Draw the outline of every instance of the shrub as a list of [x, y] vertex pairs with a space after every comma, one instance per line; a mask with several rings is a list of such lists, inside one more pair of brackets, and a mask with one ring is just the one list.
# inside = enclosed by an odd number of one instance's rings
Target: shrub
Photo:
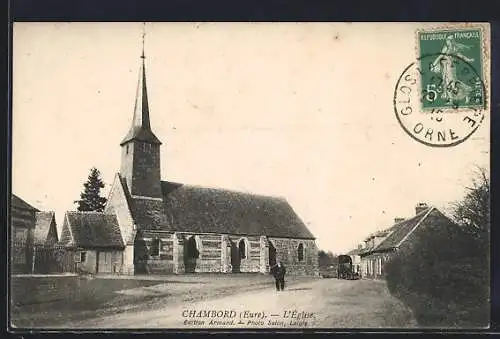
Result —
[[423, 326], [484, 326], [488, 319], [489, 291], [489, 272], [488, 261], [484, 258], [483, 253], [469, 236], [459, 234], [452, 237], [446, 232], [422, 232], [412, 241], [413, 246], [396, 254], [387, 264], [385, 269], [389, 291], [400, 299], [412, 309], [417, 321]]

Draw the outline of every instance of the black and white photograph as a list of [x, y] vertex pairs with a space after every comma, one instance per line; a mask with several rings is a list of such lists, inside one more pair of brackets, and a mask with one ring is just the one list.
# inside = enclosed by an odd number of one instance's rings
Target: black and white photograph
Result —
[[9, 215], [9, 326], [13, 329], [182, 329], [276, 329], [486, 329], [490, 323], [490, 28], [487, 23], [338, 22], [14, 22], [12, 40], [12, 179]]

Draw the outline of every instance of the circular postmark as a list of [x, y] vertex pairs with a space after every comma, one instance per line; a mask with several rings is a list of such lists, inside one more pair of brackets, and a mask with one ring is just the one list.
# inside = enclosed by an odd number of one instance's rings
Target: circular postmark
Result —
[[422, 144], [433, 147], [450, 147], [461, 143], [469, 138], [480, 126], [484, 118], [484, 113], [486, 105], [486, 89], [481, 75], [467, 60], [457, 55], [439, 53], [423, 55], [414, 62], [407, 66], [399, 78], [395, 88], [393, 103], [396, 116], [400, 124], [407, 134]]

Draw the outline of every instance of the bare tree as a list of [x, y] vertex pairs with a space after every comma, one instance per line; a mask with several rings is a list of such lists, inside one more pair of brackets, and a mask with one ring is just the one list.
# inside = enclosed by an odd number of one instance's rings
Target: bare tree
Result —
[[463, 199], [452, 204], [452, 211], [453, 217], [457, 223], [461, 226], [477, 240], [479, 245], [486, 250], [489, 249], [490, 233], [490, 183], [489, 174], [486, 168], [481, 167], [477, 167], [473, 172], [470, 186], [466, 187], [466, 193]]

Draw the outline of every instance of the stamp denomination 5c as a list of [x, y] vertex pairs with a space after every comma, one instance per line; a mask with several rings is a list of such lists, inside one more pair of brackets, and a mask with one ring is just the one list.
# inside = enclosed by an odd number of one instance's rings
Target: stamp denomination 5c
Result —
[[428, 146], [441, 147], [447, 147], [456, 145], [464, 141], [472, 135], [482, 123], [488, 99], [486, 66], [484, 62], [488, 48], [485, 36], [484, 26], [463, 26], [417, 31], [417, 59], [405, 68], [396, 85], [394, 96], [394, 107], [397, 118], [404, 130], [414, 139]]

